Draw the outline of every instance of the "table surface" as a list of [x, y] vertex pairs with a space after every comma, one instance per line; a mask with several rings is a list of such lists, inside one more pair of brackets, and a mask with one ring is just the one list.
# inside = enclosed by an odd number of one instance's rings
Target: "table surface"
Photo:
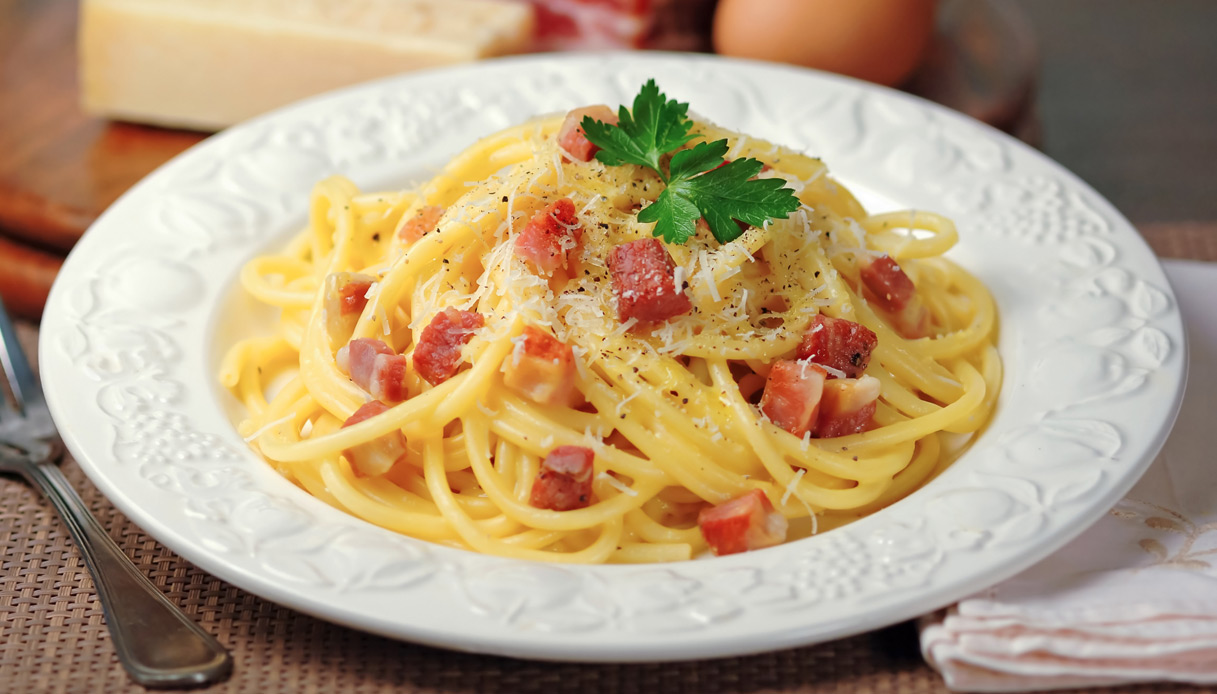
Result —
[[[509, 692], [884, 692], [945, 692], [945, 687], [918, 655], [915, 630], [908, 624], [812, 647], [710, 662], [636, 665], [546, 664], [463, 654], [397, 642], [330, 625], [269, 603], [205, 574], [163, 548], [115, 510], [68, 459], [64, 470], [111, 535], [166, 594], [233, 651], [237, 667], [231, 680], [208, 691]], [[1036, 101], [1045, 151], [1087, 180], [1125, 212], [1162, 256], [1217, 260], [1217, 198], [1206, 189], [1217, 154], [1217, 102], [1217, 43], [1210, 38], [1217, 21], [1217, 4], [1203, 0], [1171, 0], [1150, 4], [1135, 0], [1016, 0], [1037, 36], [1041, 67]], [[49, 505], [19, 481], [0, 476], [0, 691], [126, 691], [132, 688], [114, 658], [89, 576]], [[40, 144], [44, 147], [86, 148], [134, 166], [149, 166], [146, 150], [135, 151], [125, 128], [92, 125]], [[28, 147], [0, 147], [0, 172], [13, 171], [13, 163], [28, 156], [39, 133], [13, 132], [11, 109], [62, 107], [40, 101], [40, 91], [33, 86], [20, 102], [0, 103], [0, 142], [24, 141]], [[0, 80], [17, 80], [23, 67], [8, 59], [17, 43], [42, 40], [0, 21]], [[29, 12], [39, 3], [66, 0], [0, 0], [0, 12]], [[1175, 685], [1141, 685], [1118, 692], [1207, 691]], [[161, 146], [172, 150], [190, 138], [166, 130]], [[98, 196], [117, 195], [111, 184], [90, 189]], [[22, 336], [32, 345], [37, 328], [25, 323]]]
[[1015, 0], [1030, 21], [1038, 41], [1041, 66], [1037, 99], [1043, 134], [1042, 148], [1047, 154], [1091, 184], [1138, 226], [1153, 222], [1217, 220], [1217, 196], [1210, 190], [1217, 171], [1217, 3], [1210, 0], [1163, 0], [1151, 3], [1133, 0]]

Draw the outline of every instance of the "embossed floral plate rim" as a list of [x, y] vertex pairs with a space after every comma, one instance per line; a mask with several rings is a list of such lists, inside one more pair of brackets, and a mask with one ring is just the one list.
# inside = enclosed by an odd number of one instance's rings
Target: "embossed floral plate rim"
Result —
[[[200, 567], [257, 595], [325, 619], [396, 638], [478, 652], [554, 660], [641, 661], [717, 657], [809, 644], [895, 623], [947, 604], [1022, 570], [1074, 537], [1126, 492], [1162, 446], [1180, 403], [1186, 360], [1182, 323], [1167, 280], [1151, 251], [1115, 209], [1076, 177], [1028, 147], [968, 118], [901, 93], [813, 71], [701, 55], [610, 53], [515, 58], [394, 77], [310, 99], [217, 134], [164, 166], [125, 194], [82, 238], [58, 275], [41, 327], [40, 357], [46, 392], [67, 445], [95, 485], [149, 534]], [[621, 103], [649, 76], [712, 121], [822, 156], [835, 174], [879, 206], [920, 207], [951, 214], [960, 226], [961, 242], [950, 254], [989, 284], [1001, 311], [1000, 347], [1008, 376], [992, 424], [956, 465], [904, 501], [844, 528], [772, 549], [717, 559], [648, 567], [576, 567], [487, 557], [404, 538], [332, 509], [286, 482], [248, 450], [229, 422], [231, 400], [214, 381], [222, 345], [252, 328], [257, 315], [232, 292], [238, 267], [249, 257], [284, 239], [304, 222], [308, 189], [325, 174], [344, 173], [365, 189], [397, 187], [421, 178], [476, 138], [534, 115], [596, 102]]]

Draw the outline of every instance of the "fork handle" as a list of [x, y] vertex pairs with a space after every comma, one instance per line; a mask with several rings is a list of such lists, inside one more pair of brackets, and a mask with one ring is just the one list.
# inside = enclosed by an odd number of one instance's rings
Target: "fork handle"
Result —
[[119, 660], [136, 682], [147, 687], [190, 687], [222, 680], [230, 674], [233, 663], [228, 653], [218, 642], [176, 607], [129, 559], [90, 512], [58, 467], [52, 464], [40, 464], [25, 468], [26, 477], [41, 490], [53, 504], [66, 524], [90, 571]]

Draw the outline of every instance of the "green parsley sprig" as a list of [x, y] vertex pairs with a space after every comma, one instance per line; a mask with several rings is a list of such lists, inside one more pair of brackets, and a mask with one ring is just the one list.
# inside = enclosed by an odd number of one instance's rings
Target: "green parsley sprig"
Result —
[[[736, 221], [758, 227], [772, 219], [784, 219], [799, 207], [800, 201], [782, 179], [754, 179], [763, 169], [763, 163], [749, 157], [726, 162], [728, 141], [700, 142], [688, 149], [680, 149], [701, 135], [689, 133], [693, 123], [687, 116], [688, 104], [668, 99], [651, 78], [643, 85], [628, 111], [624, 105], [619, 108], [619, 124], [611, 125], [585, 116], [581, 125], [588, 140], [600, 148], [595, 157], [608, 166], [633, 164], [653, 169], [666, 184], [656, 201], [639, 212], [638, 221], [655, 224], [652, 234], [670, 243], [683, 244], [696, 233], [696, 221], [704, 216], [714, 237], [721, 243], [727, 243], [744, 233]], [[668, 163], [668, 172], [663, 171], [662, 157], [675, 151]]]

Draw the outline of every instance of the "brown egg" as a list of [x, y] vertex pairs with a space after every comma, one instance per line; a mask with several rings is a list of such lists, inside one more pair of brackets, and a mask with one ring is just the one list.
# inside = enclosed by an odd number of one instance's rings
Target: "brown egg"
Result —
[[713, 35], [715, 49], [719, 54], [795, 64], [843, 74], [890, 86], [899, 84], [916, 69], [932, 35], [936, 0], [720, 0], [715, 17]]

